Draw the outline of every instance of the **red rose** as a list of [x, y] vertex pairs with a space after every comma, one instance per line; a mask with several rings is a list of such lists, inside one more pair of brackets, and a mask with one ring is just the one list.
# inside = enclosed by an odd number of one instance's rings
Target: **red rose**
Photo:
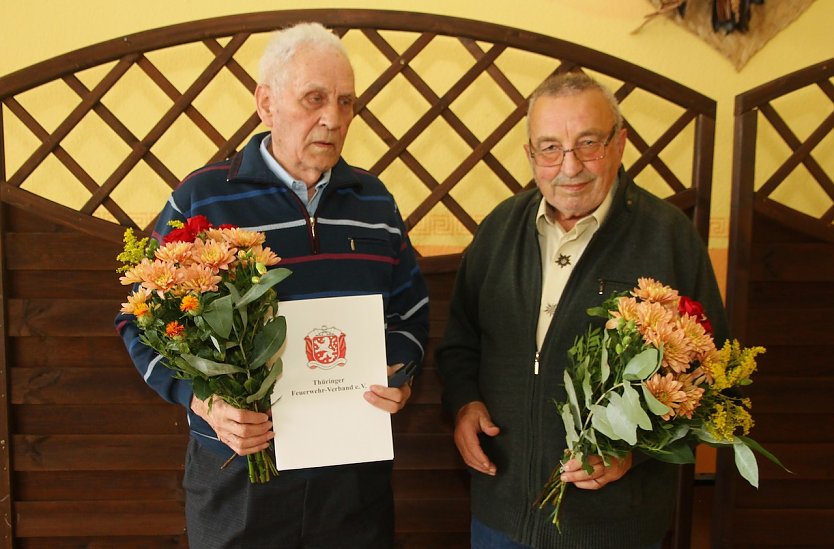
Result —
[[203, 232], [213, 227], [212, 226], [207, 217], [202, 215], [199, 215], [188, 218], [187, 223], [187, 227], [192, 233], [196, 235]]
[[163, 242], [165, 244], [173, 242], [194, 242], [197, 234], [193, 232], [187, 227], [182, 228], [175, 228], [165, 235]]
[[712, 332], [712, 327], [711, 323], [706, 316], [702, 305], [697, 301], [685, 296], [681, 296], [679, 302], [679, 313], [682, 315], [686, 314], [696, 319], [696, 320], [704, 329], [706, 333], [711, 334]]

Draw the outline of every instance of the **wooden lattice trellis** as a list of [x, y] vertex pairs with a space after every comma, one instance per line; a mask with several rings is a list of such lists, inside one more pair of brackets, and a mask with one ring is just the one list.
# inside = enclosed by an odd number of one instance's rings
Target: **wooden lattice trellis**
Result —
[[[230, 156], [260, 125], [254, 109], [230, 135], [224, 135], [195, 104], [195, 100], [221, 71], [227, 71], [250, 93], [257, 82], [235, 57], [251, 37], [300, 20], [320, 20], [341, 35], [360, 32], [374, 51], [388, 63], [359, 94], [356, 114], [387, 147], [369, 169], [378, 175], [399, 160], [428, 192], [406, 217], [407, 226], [414, 227], [440, 203], [471, 234], [477, 227], [477, 219], [450, 193], [478, 164], [483, 166], [513, 194], [530, 184], [529, 170], [514, 173], [493, 148], [524, 120], [529, 85], [522, 89], [496, 62], [506, 51], [515, 50], [552, 60], [545, 73], [583, 68], [615, 79], [617, 97], [625, 104], [635, 89], [651, 93], [652, 100], [680, 106], [680, 114], [657, 136], [649, 139], [626, 117], [629, 139], [637, 154], [628, 168], [633, 177], [650, 166], [671, 191], [671, 199], [684, 209], [695, 208], [698, 227], [706, 234], [714, 111], [712, 100], [638, 67], [585, 48], [540, 35], [477, 22], [407, 13], [348, 10], [283, 11], [215, 19], [145, 32], [85, 48], [4, 77], [0, 83], [0, 98], [8, 116], [13, 116], [40, 141], [17, 168], [3, 175], [3, 191], [7, 200], [34, 204], [38, 199], [21, 188], [37, 168], [52, 154], [90, 194], [77, 211], [76, 222], [102, 208], [121, 226], [138, 226], [112, 194], [141, 162], [173, 189], [184, 174], [174, 172], [152, 149], [180, 117], [186, 117], [216, 149], [202, 161], [209, 162]], [[172, 102], [144, 135], [137, 135], [102, 101], [135, 66]], [[89, 115], [98, 116], [127, 147], [127, 153], [106, 177], [95, 179], [61, 143]], [[476, 82], [482, 86], [484, 74], [512, 105], [484, 138], [480, 138], [453, 109], [453, 103]], [[470, 149], [449, 174], [439, 180], [408, 147], [441, 118]], [[415, 60], [443, 37], [454, 37], [472, 58], [448, 89], [439, 92], [414, 68]], [[425, 109], [404, 132], [394, 133], [374, 111], [373, 99], [396, 79], [411, 86], [425, 102]], [[187, 87], [181, 91], [148, 54], [198, 40], [213, 57]], [[77, 95], [78, 102], [54, 130], [48, 130], [18, 97], [58, 79]], [[687, 145], [694, 155], [690, 174], [676, 174], [662, 157], [665, 148], [694, 124], [694, 141]], [[78, 73], [113, 63], [94, 85], [84, 84]], [[385, 37], [388, 30], [408, 34], [411, 43], [398, 49]]]

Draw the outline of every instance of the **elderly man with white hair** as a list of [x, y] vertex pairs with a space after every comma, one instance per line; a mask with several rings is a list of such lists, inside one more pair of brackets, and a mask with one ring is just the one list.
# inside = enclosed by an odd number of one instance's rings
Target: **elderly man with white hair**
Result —
[[[372, 294], [383, 295], [388, 365], [421, 362], [428, 333], [428, 294], [394, 198], [377, 177], [347, 164], [340, 156], [355, 109], [354, 73], [340, 38], [317, 23], [305, 23], [277, 32], [264, 52], [255, 98], [258, 115], [269, 131], [253, 136], [241, 152], [222, 162], [205, 166], [191, 173], [173, 193], [159, 217], [155, 233], [160, 239], [172, 229], [168, 222], [204, 214], [215, 226], [227, 224], [265, 232], [268, 245], [294, 273], [280, 285], [281, 300]], [[286, 471], [264, 485], [249, 483], [244, 459], [234, 459], [229, 467], [220, 469], [231, 453], [243, 456], [268, 448], [274, 436], [269, 414], [237, 409], [216, 398], [210, 403], [196, 398], [188, 381], [175, 378], [168, 368], [153, 368], [159, 357], [139, 340], [139, 332], [130, 315], [120, 315], [115, 322], [141, 375], [164, 399], [187, 407], [191, 435], [186, 458], [184, 482], [189, 545], [194, 548], [235, 547], [384, 548], [393, 546], [393, 504], [390, 461]], [[393, 414], [403, 408], [411, 394], [410, 382], [397, 387], [371, 386], [363, 396], [370, 404]]]

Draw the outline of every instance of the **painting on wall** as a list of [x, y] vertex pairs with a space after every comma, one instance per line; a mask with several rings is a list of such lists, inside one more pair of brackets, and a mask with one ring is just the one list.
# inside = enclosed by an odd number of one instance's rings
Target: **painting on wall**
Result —
[[812, 0], [650, 0], [656, 11], [648, 15], [645, 22], [635, 32], [657, 17], [666, 16], [695, 34], [726, 56], [739, 72], [753, 55], [761, 49], [772, 38], [791, 23], [812, 4]]

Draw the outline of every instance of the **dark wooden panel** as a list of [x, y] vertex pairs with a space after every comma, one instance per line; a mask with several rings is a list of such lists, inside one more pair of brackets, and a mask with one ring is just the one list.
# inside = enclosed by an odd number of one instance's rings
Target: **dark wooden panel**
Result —
[[122, 368], [77, 368], [29, 368], [12, 370], [10, 391], [12, 404], [132, 404], [145, 403], [158, 404], [161, 398], [148, 387], [134, 369]]
[[789, 547], [805, 545], [830, 547], [834, 534], [834, 510], [814, 510], [810, 509], [796, 510], [790, 509], [768, 510], [752, 510], [738, 509], [735, 513], [735, 519], [733, 523], [732, 539], [736, 548], [735, 542], [741, 542], [750, 547]]
[[750, 304], [748, 308], [752, 311], [766, 310], [762, 314], [768, 309], [834, 309], [834, 283], [815, 281], [766, 281], [751, 283], [749, 287]]
[[[118, 281], [118, 274], [111, 270], [82, 270], [46, 271], [38, 270], [36, 271], [11, 271], [7, 273], [7, 290], [10, 298], [21, 298], [84, 299], [92, 297], [124, 301], [131, 288], [121, 285]], [[113, 311], [113, 317], [117, 311]]]
[[[834, 411], [827, 413], [802, 414], [798, 413], [778, 413], [767, 414], [762, 412], [754, 400], [753, 416], [756, 423], [750, 435], [757, 440], [762, 440], [784, 442], [798, 442], [809, 441], [830, 443], [834, 441]], [[833, 407], [830, 402], [826, 404], [830, 411]]]
[[97, 471], [23, 471], [15, 474], [15, 483], [18, 500], [27, 501], [61, 501], [84, 500], [89, 501], [138, 499], [143, 500], [182, 500], [184, 496], [182, 488], [182, 470], [138, 470], [129, 474], [124, 471]]
[[57, 223], [43, 216], [39, 215], [31, 209], [23, 209], [10, 204], [4, 204], [3, 219], [3, 228], [4, 232], [13, 232], [54, 233], [76, 232], [73, 229], [64, 224]]
[[116, 547], [120, 549], [179, 548], [188, 548], [187, 538], [183, 535], [178, 536], [148, 536], [76, 537], [47, 538], [39, 537], [24, 538], [17, 541], [16, 548], [21, 549], [112, 549]]
[[769, 345], [765, 354], [757, 356], [758, 373], [753, 376], [765, 375], [770, 376], [791, 376], [795, 375], [820, 379], [834, 379], [834, 341], [829, 344], [797, 346], [789, 345]]
[[[826, 414], [831, 413], [834, 406], [831, 399], [834, 389], [834, 379], [815, 379], [811, 377], [796, 376], [792, 377], [779, 377], [754, 374], [754, 383], [744, 388], [745, 395], [749, 396], [753, 401], [753, 414], [762, 413], [805, 414]], [[825, 425], [816, 423], [816, 428], [822, 431], [834, 431], [834, 425]]]
[[767, 314], [751, 314], [748, 320], [748, 339], [744, 344], [751, 345], [755, 344], [767, 346], [775, 344], [780, 345], [818, 345], [832, 343], [832, 333], [828, 322], [834, 315], [834, 309], [796, 309], [782, 308], [768, 310]]
[[408, 470], [395, 468], [392, 479], [396, 499], [447, 498], [467, 498], [469, 494], [469, 473], [461, 465], [461, 469], [449, 470]]
[[794, 228], [789, 224], [757, 213], [753, 219], [753, 231], [751, 235], [751, 242], [755, 247], [766, 246], [775, 243], [794, 243], [798, 244], [822, 242], [808, 233]]
[[157, 399], [158, 402], [139, 405], [122, 403], [112, 404], [87, 403], [70, 405], [64, 404], [31, 404], [16, 405], [12, 407], [12, 431], [18, 434], [37, 435], [62, 434], [187, 434], [188, 428], [184, 408]]
[[807, 441], [800, 443], [779, 443], [767, 441], [759, 441], [772, 453], [777, 456], [788, 469], [793, 472], [788, 472], [763, 457], [757, 455], [761, 484], [773, 479], [783, 480], [826, 481], [834, 479], [834, 443], [816, 443]]
[[15, 435], [12, 440], [13, 446], [14, 466], [16, 471], [133, 471], [156, 470], [177, 470], [183, 467], [187, 437], [178, 435], [55, 435], [37, 436]]
[[414, 382], [412, 395], [408, 404], [436, 404], [440, 402], [442, 390], [442, 384], [436, 369], [432, 368], [423, 368], [422, 372]]
[[822, 480], [817, 479], [811, 480], [796, 478], [788, 479], [768, 479], [755, 489], [742, 480], [737, 483], [736, 494], [736, 503], [739, 508], [801, 509], [807, 508], [834, 509], [834, 479]]
[[182, 503], [170, 500], [87, 502], [82, 501], [50, 502], [18, 502], [15, 507], [17, 518], [15, 526], [16, 535], [20, 537], [36, 536], [40, 537], [61, 536], [119, 536], [178, 535], [183, 533], [185, 525]]
[[392, 416], [392, 425], [394, 433], [447, 433], [451, 438], [452, 434], [452, 422], [447, 420], [441, 408], [440, 404], [422, 404], [411, 400], [403, 410]]
[[[8, 338], [10, 363], [16, 368], [93, 367], [111, 368], [118, 367], [135, 369], [122, 341], [117, 335], [114, 328], [107, 335], [99, 337], [56, 337], [50, 336], [18, 337]], [[110, 320], [116, 317], [114, 311]]]
[[452, 499], [428, 499], [421, 499], [398, 501], [396, 508], [396, 531], [401, 532], [469, 532], [470, 512], [468, 500], [462, 499], [458, 500]]
[[120, 307], [119, 301], [111, 299], [89, 299], [8, 299], [8, 335], [13, 336], [63, 336], [67, 337], [90, 336], [105, 336], [114, 334], [113, 320]]
[[79, 233], [20, 233], [10, 232], [5, 235], [6, 254], [5, 265], [8, 270], [42, 270], [46, 271], [83, 270], [99, 270], [110, 271], [117, 280], [115, 270], [119, 265], [115, 258], [123, 249], [119, 246], [108, 241], [94, 239]]
[[470, 541], [469, 532], [449, 533], [402, 533], [398, 531], [397, 533], [395, 545], [398, 549], [431, 549], [435, 548], [450, 549], [468, 549], [470, 546]]
[[394, 446], [395, 454], [394, 465], [395, 469], [427, 470], [433, 469], [442, 470], [462, 469], [463, 465], [462, 461], [451, 437], [446, 434], [402, 435], [394, 435]]
[[800, 242], [782, 243], [774, 242], [768, 245], [764, 244], [754, 248], [752, 252], [751, 275], [751, 280], [810, 281], [829, 282], [834, 281], [834, 244], [828, 243]]

